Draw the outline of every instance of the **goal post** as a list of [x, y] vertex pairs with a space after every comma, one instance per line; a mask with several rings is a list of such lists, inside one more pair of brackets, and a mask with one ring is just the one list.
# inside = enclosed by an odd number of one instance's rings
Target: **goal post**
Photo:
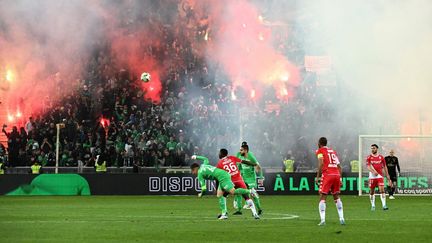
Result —
[[401, 170], [401, 175], [398, 179], [396, 194], [423, 195], [432, 195], [432, 135], [359, 135], [358, 140], [358, 184], [358, 196], [368, 193], [368, 170], [366, 166], [366, 158], [370, 153], [370, 144], [376, 144], [380, 147], [378, 153], [384, 156], [388, 156], [390, 150], [395, 150], [395, 157], [398, 157]]

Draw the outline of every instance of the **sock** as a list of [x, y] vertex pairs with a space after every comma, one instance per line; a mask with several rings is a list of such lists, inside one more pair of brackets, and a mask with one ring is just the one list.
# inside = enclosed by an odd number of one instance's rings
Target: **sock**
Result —
[[342, 219], [344, 219], [343, 210], [343, 206], [342, 202], [340, 198], [339, 197], [336, 201], [335, 199], [335, 202], [337, 210], [339, 217], [340, 221]]
[[257, 215], [257, 212], [254, 204], [252, 200], [250, 199], [249, 198], [246, 202], [250, 208], [252, 212], [252, 213], [254, 216]]
[[241, 211], [242, 209], [242, 199], [241, 195], [235, 195], [234, 200], [237, 207], [237, 211]]
[[321, 200], [319, 203], [319, 210], [321, 221], [321, 222], [325, 222], [325, 216], [326, 204], [324, 200]]
[[393, 188], [392, 186], [392, 197], [394, 194], [396, 189], [395, 185]]
[[234, 194], [238, 195], [249, 194], [250, 194], [250, 190], [248, 189], [241, 188], [237, 188], [237, 190], [236, 188]]
[[370, 195], [370, 200], [372, 208], [373, 207], [375, 207], [375, 195], [373, 194], [374, 195]]
[[383, 208], [386, 207], [386, 197], [385, 193], [382, 193], [381, 196], [381, 200]]
[[253, 197], [253, 200], [257, 209], [260, 210], [261, 208], [259, 197], [258, 193], [256, 192], [254, 188], [250, 189], [253, 190], [255, 197]]
[[219, 204], [221, 211], [222, 215], [225, 215], [227, 212], [226, 202], [226, 198], [224, 197], [219, 197]]

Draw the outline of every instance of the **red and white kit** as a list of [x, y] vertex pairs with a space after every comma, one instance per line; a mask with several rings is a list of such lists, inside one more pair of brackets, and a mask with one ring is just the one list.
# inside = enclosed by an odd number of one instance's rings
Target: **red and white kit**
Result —
[[234, 156], [227, 156], [219, 160], [216, 167], [218, 168], [226, 171], [231, 175], [231, 179], [236, 189], [237, 188], [243, 188], [247, 189], [247, 187], [243, 179], [237, 166], [237, 162], [238, 163], [242, 162], [240, 161], [242, 160]]
[[367, 165], [367, 166], [371, 165], [377, 172], [379, 174], [375, 176], [372, 172], [369, 172], [369, 187], [372, 191], [377, 186], [384, 186], [383, 173], [383, 168], [384, 168], [386, 164], [384, 156], [380, 155], [381, 154], [375, 155], [370, 154], [366, 159]]
[[326, 146], [320, 148], [315, 152], [318, 158], [322, 157], [323, 159], [322, 175], [320, 184], [319, 189], [320, 194], [330, 194], [328, 193], [336, 194], [340, 193], [341, 182], [340, 181], [340, 173], [338, 167], [340, 163], [339, 159], [338, 159], [336, 151]]

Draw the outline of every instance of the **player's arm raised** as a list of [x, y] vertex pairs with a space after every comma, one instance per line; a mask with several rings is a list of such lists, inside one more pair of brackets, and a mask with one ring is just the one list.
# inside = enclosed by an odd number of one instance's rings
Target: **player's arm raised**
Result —
[[252, 153], [248, 153], [247, 160], [242, 160], [241, 163], [252, 166], [256, 166], [258, 163], [257, 159], [255, 157]]
[[241, 160], [241, 163], [244, 164], [252, 166], [255, 166], [257, 164], [249, 160]]
[[209, 164], [209, 161], [207, 157], [196, 155], [192, 155], [191, 158], [193, 160], [201, 160], [203, 164]]
[[322, 173], [322, 169], [324, 162], [323, 154], [322, 153], [318, 153], [320, 154], [317, 154], [318, 162], [318, 166], [317, 175], [315, 179], [315, 183], [318, 184], [319, 184], [319, 181]]
[[255, 166], [256, 164], [249, 160], [250, 159], [244, 160], [243, 160], [237, 157], [233, 156], [228, 156], [228, 157], [232, 162], [236, 163], [240, 163], [252, 166]]

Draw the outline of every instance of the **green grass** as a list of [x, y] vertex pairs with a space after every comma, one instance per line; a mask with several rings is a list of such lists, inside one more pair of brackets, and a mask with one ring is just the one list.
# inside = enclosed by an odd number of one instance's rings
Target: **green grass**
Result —
[[[0, 201], [0, 242], [78, 242], [173, 241], [186, 241], [207, 242], [211, 241], [238, 242], [242, 241], [257, 242], [408, 242], [432, 242], [432, 197], [399, 197], [395, 200], [388, 200], [389, 211], [383, 211], [378, 208], [375, 212], [371, 212], [368, 197], [342, 196], [347, 226], [340, 226], [334, 204], [329, 198], [327, 202], [327, 226], [318, 227], [319, 217], [317, 208], [318, 196], [261, 196], [264, 213], [261, 220], [253, 220], [249, 210], [244, 210], [242, 217], [230, 215], [227, 221], [218, 221], [215, 216], [219, 213], [217, 199], [213, 196], [201, 198], [194, 197], [156, 196], [119, 196], [55, 197], [44, 196], [38, 197], [23, 197], [1, 196]], [[283, 219], [287, 215], [297, 215], [299, 218]], [[231, 198], [227, 203], [231, 210], [232, 204]], [[377, 196], [377, 207], [381, 203]]]

